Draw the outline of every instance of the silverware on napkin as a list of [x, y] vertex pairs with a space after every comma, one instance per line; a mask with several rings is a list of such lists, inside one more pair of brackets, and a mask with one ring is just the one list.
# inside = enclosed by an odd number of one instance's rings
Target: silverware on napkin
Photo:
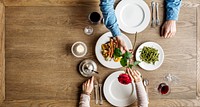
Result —
[[151, 27], [155, 27], [155, 22], [156, 24], [154, 15], [155, 14], [154, 12], [155, 6], [155, 2], [153, 0], [151, 3], [152, 15]]
[[160, 3], [156, 2], [156, 26], [159, 26], [160, 25], [159, 12], [159, 8], [158, 10], [159, 4]]

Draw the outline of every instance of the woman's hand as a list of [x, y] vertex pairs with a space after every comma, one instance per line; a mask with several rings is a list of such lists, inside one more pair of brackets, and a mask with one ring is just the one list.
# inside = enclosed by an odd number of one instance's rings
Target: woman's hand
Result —
[[93, 77], [87, 80], [87, 81], [83, 83], [82, 88], [83, 93], [89, 95], [90, 95], [93, 89], [94, 85], [94, 76], [91, 76]]
[[130, 69], [131, 68], [127, 68], [126, 71], [130, 77], [135, 81], [133, 82], [138, 82], [142, 81], [141, 74], [139, 71]]
[[174, 36], [176, 32], [176, 21], [174, 20], [168, 20], [167, 22], [166, 20], [162, 27], [161, 32], [161, 36], [165, 37], [166, 38], [170, 38]]

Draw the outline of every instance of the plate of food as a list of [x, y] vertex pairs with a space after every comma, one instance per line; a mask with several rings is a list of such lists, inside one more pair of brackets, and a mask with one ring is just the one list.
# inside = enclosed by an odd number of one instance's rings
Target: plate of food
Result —
[[120, 75], [126, 72], [122, 71], [117, 71], [113, 73], [108, 76], [105, 81], [104, 84], [103, 88], [103, 92], [105, 97], [109, 103], [115, 106], [122, 107], [128, 106], [132, 104], [136, 101], [137, 97], [136, 94], [136, 90], [135, 83], [133, 81], [130, 83], [126, 85], [123, 84], [118, 81], [119, 74]]
[[161, 46], [158, 44], [154, 42], [146, 42], [142, 44], [138, 47], [138, 48], [136, 52], [136, 60], [139, 61], [140, 61], [139, 66], [145, 70], [155, 70], [161, 66], [164, 60], [164, 52]]
[[[120, 61], [121, 57], [114, 57], [114, 52], [117, 47], [118, 49], [118, 43], [115, 37], [114, 39], [111, 33], [112, 32], [106, 32], [108, 33], [103, 34], [98, 40], [95, 47], [95, 53], [98, 60], [102, 65], [108, 68], [115, 69], [120, 68], [122, 67], [120, 63]], [[132, 44], [130, 40], [126, 35], [122, 34], [121, 33], [121, 38], [123, 39], [126, 44], [128, 49], [133, 49]]]
[[149, 7], [145, 1], [143, 0], [121, 0], [117, 6], [116, 7], [115, 11], [117, 19], [119, 26], [120, 29], [127, 33], [133, 34], [134, 33], [138, 32], [138, 33], [142, 31], [149, 25], [150, 19], [151, 16]]

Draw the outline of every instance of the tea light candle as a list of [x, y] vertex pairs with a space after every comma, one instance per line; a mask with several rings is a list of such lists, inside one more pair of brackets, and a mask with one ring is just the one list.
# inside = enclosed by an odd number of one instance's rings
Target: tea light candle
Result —
[[76, 49], [78, 53], [83, 53], [84, 51], [84, 49], [83, 45], [79, 44]]
[[86, 55], [87, 51], [87, 47], [85, 43], [79, 41], [77, 42], [76, 42], [72, 45], [71, 50], [72, 54], [76, 57], [82, 57]]

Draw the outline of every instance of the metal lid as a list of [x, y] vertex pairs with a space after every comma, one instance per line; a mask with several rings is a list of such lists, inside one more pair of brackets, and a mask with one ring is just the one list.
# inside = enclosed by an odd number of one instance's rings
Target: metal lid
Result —
[[93, 71], [97, 71], [97, 67], [96, 63], [92, 60], [88, 59], [84, 60], [79, 64], [79, 72], [85, 77], [91, 77], [95, 72]]

